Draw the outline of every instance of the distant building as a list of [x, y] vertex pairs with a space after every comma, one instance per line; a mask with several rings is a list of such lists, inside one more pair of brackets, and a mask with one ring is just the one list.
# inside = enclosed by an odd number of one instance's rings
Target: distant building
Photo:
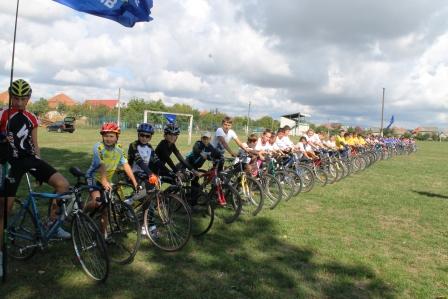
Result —
[[414, 134], [424, 134], [437, 135], [439, 133], [439, 129], [436, 127], [417, 127], [411, 132]]
[[309, 125], [307, 120], [305, 119], [311, 117], [310, 115], [298, 112], [293, 114], [284, 115], [280, 117], [280, 127], [283, 127], [287, 125], [292, 128], [291, 133], [292, 136], [295, 136], [304, 135], [307, 130], [309, 129]]
[[119, 100], [117, 99], [89, 99], [85, 100], [84, 104], [93, 107], [105, 106], [108, 107], [110, 109], [118, 108]]
[[63, 93], [60, 93], [53, 97], [48, 100], [48, 107], [52, 109], [56, 109], [60, 104], [64, 104], [64, 105], [69, 107], [74, 106], [76, 105], [76, 101], [75, 101], [71, 98]]

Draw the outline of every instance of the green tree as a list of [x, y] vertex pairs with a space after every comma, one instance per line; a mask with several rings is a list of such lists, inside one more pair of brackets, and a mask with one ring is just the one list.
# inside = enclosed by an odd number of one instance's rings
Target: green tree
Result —
[[38, 116], [42, 116], [43, 115], [47, 112], [49, 111], [48, 102], [45, 98], [40, 98], [39, 100], [31, 104], [28, 108], [31, 111]]

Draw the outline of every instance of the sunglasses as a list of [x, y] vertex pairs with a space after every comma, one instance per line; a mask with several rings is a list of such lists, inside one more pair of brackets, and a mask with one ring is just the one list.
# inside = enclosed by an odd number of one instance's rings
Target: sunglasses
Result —
[[153, 136], [150, 134], [139, 134], [139, 137], [150, 138]]

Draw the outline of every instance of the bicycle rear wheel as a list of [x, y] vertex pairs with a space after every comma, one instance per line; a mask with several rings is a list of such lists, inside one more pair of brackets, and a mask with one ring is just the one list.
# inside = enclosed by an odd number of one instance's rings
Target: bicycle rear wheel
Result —
[[36, 222], [30, 210], [21, 208], [17, 214], [10, 217], [11, 221], [8, 225], [8, 234], [7, 245], [8, 255], [17, 260], [26, 260], [30, 258], [35, 254], [37, 246], [37, 227]]
[[127, 204], [116, 199], [115, 202], [111, 203], [109, 214], [109, 224], [107, 230], [107, 236], [106, 243], [109, 256], [112, 261], [121, 264], [126, 264], [132, 262], [139, 248], [141, 239], [141, 227], [133, 208]]
[[172, 194], [162, 193], [160, 192], [153, 197], [144, 213], [144, 226], [149, 237], [153, 244], [164, 251], [176, 251], [182, 249], [187, 243], [191, 234], [191, 224], [192, 226], [190, 210], [186, 203], [176, 195]]
[[76, 257], [80, 263], [83, 270], [87, 275], [89, 277], [96, 281], [103, 282], [107, 279], [109, 272], [109, 258], [107, 252], [105, 243], [100, 231], [93, 220], [85, 214], [81, 212], [77, 212], [73, 218], [71, 227], [72, 233], [72, 240]]

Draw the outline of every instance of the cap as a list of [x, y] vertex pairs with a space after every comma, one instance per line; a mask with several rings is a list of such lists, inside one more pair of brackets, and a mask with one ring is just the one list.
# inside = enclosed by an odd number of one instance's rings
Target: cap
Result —
[[202, 133], [201, 137], [204, 137], [211, 138], [211, 133], [208, 131], [206, 131]]

